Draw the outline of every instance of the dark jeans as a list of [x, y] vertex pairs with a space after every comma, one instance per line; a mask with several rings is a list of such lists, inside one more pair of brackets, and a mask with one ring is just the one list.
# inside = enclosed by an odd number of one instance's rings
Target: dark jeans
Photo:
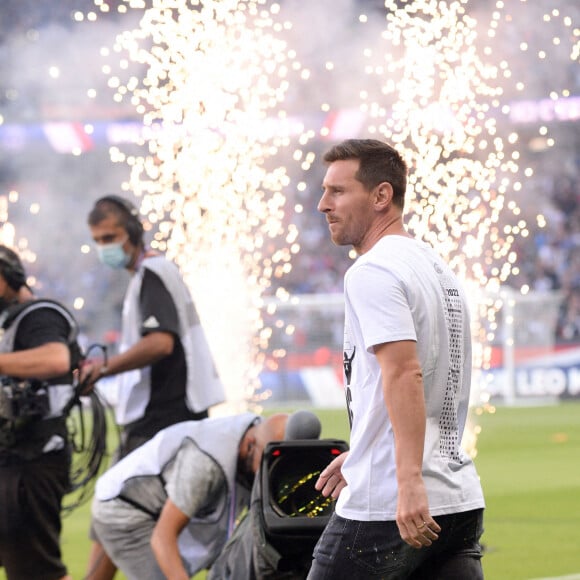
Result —
[[388, 580], [483, 580], [481, 561], [482, 553], [479, 541], [483, 531], [483, 509], [434, 517], [441, 528], [439, 539], [430, 546], [416, 549], [402, 541], [395, 521], [369, 522], [349, 520], [333, 514], [314, 551], [314, 560], [307, 580], [366, 580], [370, 578]]

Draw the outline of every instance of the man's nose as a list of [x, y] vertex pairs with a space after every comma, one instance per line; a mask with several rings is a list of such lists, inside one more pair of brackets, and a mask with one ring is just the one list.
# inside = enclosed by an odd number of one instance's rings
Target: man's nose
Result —
[[321, 197], [317, 206], [318, 211], [324, 213], [330, 211], [330, 208], [327, 201], [327, 197], [325, 193], [323, 193]]

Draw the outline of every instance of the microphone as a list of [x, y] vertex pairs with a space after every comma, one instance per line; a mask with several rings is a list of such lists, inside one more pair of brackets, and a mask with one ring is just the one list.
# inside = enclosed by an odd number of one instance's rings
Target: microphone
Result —
[[319, 418], [312, 412], [304, 410], [300, 410], [289, 415], [286, 426], [284, 440], [318, 439], [320, 435], [322, 427]]

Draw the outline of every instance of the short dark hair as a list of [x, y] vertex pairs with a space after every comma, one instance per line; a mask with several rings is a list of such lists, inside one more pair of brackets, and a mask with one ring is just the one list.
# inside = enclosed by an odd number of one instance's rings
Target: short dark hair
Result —
[[136, 246], [143, 245], [143, 239], [144, 229], [139, 217], [139, 211], [130, 201], [117, 195], [109, 194], [97, 200], [88, 217], [88, 226], [95, 226], [110, 216], [114, 216], [121, 227], [126, 230], [131, 243]]
[[389, 182], [393, 188], [393, 203], [400, 208], [404, 207], [408, 168], [406, 163], [399, 152], [389, 144], [375, 139], [348, 139], [332, 147], [323, 157], [325, 163], [329, 164], [338, 161], [354, 159], [359, 160], [360, 165], [355, 177], [364, 185], [366, 189], [371, 190], [382, 182]]
[[17, 253], [10, 248], [4, 245], [0, 245], [0, 274], [5, 280], [9, 287], [15, 291], [19, 291], [22, 286], [26, 285], [26, 274], [22, 263]]

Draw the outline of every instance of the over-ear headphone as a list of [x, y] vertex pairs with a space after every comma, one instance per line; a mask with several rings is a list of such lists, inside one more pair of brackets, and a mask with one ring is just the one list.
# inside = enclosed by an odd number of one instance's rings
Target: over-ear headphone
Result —
[[16, 291], [26, 284], [26, 274], [22, 264], [17, 254], [8, 247], [0, 245], [0, 273], [4, 278], [9, 287]]
[[95, 206], [101, 202], [110, 202], [121, 208], [127, 215], [125, 227], [131, 243], [136, 246], [140, 245], [142, 243], [144, 230], [143, 225], [139, 218], [139, 211], [130, 201], [115, 194], [109, 194], [95, 201]]

